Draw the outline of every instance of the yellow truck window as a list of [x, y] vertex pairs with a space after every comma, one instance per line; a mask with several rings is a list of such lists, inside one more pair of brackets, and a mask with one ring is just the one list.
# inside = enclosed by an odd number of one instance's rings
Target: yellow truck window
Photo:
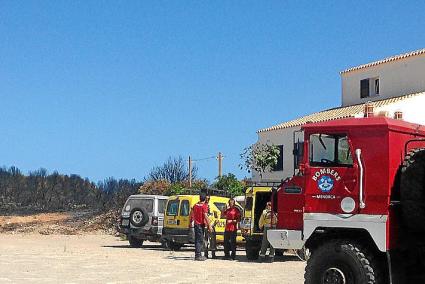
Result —
[[[221, 213], [222, 212], [226, 209], [226, 203], [216, 202], [214, 202], [214, 204], [218, 209]], [[221, 216], [221, 219], [225, 219], [225, 218]]]
[[250, 211], [252, 210], [253, 204], [253, 197], [247, 197], [246, 199], [245, 210]]
[[189, 216], [190, 211], [190, 207], [189, 202], [188, 200], [184, 200], [181, 202], [180, 211], [180, 216]]
[[167, 216], [176, 216], [178, 212], [179, 204], [179, 200], [171, 200], [173, 201], [169, 201], [167, 205], [167, 213], [166, 211]]

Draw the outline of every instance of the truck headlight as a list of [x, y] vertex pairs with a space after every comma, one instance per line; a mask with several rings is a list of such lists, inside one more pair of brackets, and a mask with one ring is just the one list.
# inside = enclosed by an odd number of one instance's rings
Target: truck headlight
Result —
[[354, 199], [350, 197], [346, 197], [342, 199], [341, 204], [341, 209], [346, 213], [350, 213], [354, 211], [356, 205]]
[[131, 207], [132, 206], [128, 205], [125, 207], [125, 211], [130, 211]]

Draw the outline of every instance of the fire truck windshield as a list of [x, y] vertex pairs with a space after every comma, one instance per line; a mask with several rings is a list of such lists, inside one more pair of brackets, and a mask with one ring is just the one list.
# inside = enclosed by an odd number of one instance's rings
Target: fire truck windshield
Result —
[[349, 167], [353, 165], [353, 161], [352, 156], [349, 145], [347, 136], [344, 134], [311, 134], [310, 137], [310, 150], [309, 157], [310, 165], [315, 166], [323, 166], [327, 167], [332, 166], [342, 166]]

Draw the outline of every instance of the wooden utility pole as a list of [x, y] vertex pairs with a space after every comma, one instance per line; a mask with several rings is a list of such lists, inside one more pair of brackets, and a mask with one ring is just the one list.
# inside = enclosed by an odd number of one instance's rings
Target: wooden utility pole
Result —
[[193, 187], [192, 186], [192, 160], [190, 155], [188, 160], [189, 168], [189, 188]]
[[218, 155], [217, 160], [218, 158], [218, 176], [221, 177], [222, 175], [222, 161], [223, 157], [221, 152], [219, 152]]

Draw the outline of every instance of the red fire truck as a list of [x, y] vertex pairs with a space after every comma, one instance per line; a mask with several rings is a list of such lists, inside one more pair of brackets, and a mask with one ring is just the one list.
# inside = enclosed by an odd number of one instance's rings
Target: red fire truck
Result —
[[279, 188], [274, 191], [273, 208], [277, 211], [278, 217], [276, 228], [268, 231], [268, 238], [272, 246], [277, 249], [305, 249], [308, 255], [304, 282], [309, 284], [324, 283], [425, 283], [421, 275], [425, 269], [425, 147], [425, 126], [383, 117], [369, 117], [367, 118], [354, 118], [307, 124], [303, 127], [304, 135], [304, 145], [297, 151], [302, 151], [302, 160], [295, 175], [291, 178], [283, 181]]

